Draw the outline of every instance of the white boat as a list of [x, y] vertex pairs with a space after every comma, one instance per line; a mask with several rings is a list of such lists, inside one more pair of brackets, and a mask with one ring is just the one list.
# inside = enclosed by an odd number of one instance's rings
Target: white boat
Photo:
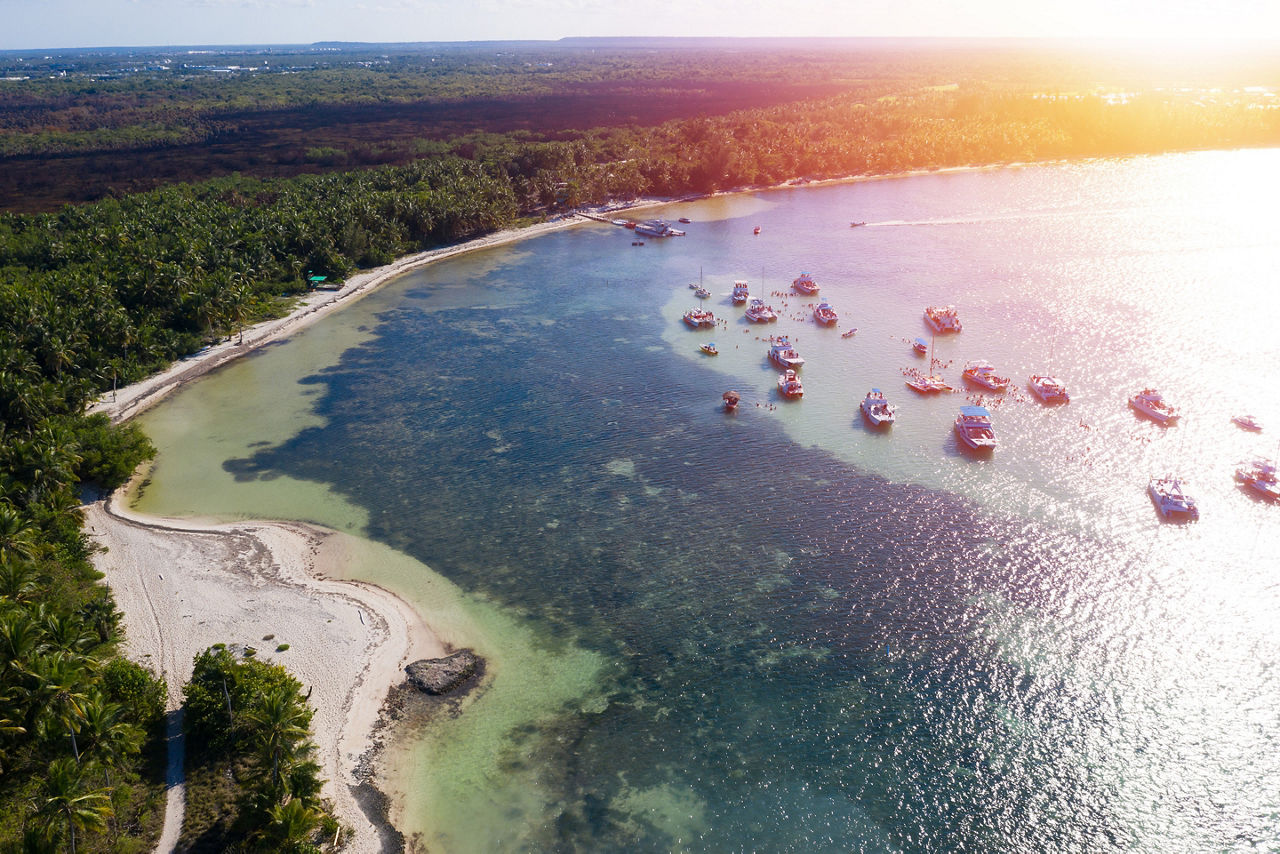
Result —
[[1199, 517], [1199, 513], [1195, 500], [1185, 493], [1179, 480], [1171, 477], [1153, 478], [1149, 483], [1148, 492], [1158, 511], [1166, 518], [1194, 519]]
[[674, 229], [666, 222], [662, 220], [650, 220], [641, 223], [637, 223], [634, 230], [638, 234], [654, 237], [684, 236], [684, 232], [678, 229]]
[[688, 311], [683, 315], [684, 322], [692, 328], [713, 327], [717, 324], [713, 313], [708, 310], [696, 308]]
[[954, 423], [955, 432], [960, 440], [969, 447], [975, 450], [994, 450], [996, 446], [996, 439], [991, 421], [990, 413], [985, 407], [977, 406], [963, 406]]
[[797, 278], [793, 280], [793, 288], [801, 293], [808, 295], [813, 295], [818, 293], [819, 287], [809, 272], [802, 272]]
[[994, 391], [1003, 391], [1007, 389], [1010, 383], [1010, 379], [997, 374], [993, 366], [988, 362], [981, 360], [973, 360], [967, 362], [962, 372], [962, 376], [966, 380]]
[[718, 349], [714, 342], [708, 342], [700, 345], [700, 351], [708, 355], [714, 356], [718, 355]]
[[831, 326], [836, 324], [838, 320], [838, 314], [825, 300], [814, 307], [813, 312], [815, 321], [821, 325]]
[[912, 343], [912, 349], [918, 354], [922, 355], [927, 354], [930, 345], [920, 337], [916, 337]]
[[764, 300], [759, 298], [752, 298], [745, 313], [746, 319], [751, 322], [762, 323], [776, 321], [778, 316], [773, 309], [765, 304]]
[[1240, 466], [1236, 470], [1236, 478], [1247, 488], [1251, 490], [1261, 497], [1271, 500], [1280, 500], [1280, 479], [1278, 475], [1276, 461], [1258, 458]]
[[952, 388], [939, 375], [932, 375], [926, 376], [918, 372], [906, 381], [906, 385], [916, 391], [924, 394], [928, 394], [951, 390]]
[[1261, 432], [1263, 428], [1262, 424], [1259, 419], [1250, 414], [1240, 414], [1232, 417], [1232, 421], [1240, 427], [1247, 430], [1255, 432]]
[[696, 297], [700, 299], [707, 299], [711, 297], [711, 292], [707, 289], [703, 287], [698, 287], [694, 292]]
[[629, 221], [622, 219], [615, 219], [610, 222], [615, 226], [626, 227]]
[[750, 298], [748, 282], [739, 280], [734, 282], [731, 296], [732, 302], [736, 305], [745, 304]]
[[796, 370], [803, 366], [805, 362], [804, 358], [795, 350], [787, 336], [777, 336], [771, 338], [771, 346], [768, 354], [771, 361], [780, 368], [791, 370]]
[[951, 332], [958, 333], [962, 330], [962, 324], [958, 317], [958, 312], [954, 306], [928, 306], [924, 311], [924, 318], [936, 333], [947, 333]]
[[858, 331], [856, 327], [852, 327], [841, 334], [841, 338], [850, 338], [854, 336]]
[[804, 392], [802, 383], [794, 370], [789, 369], [779, 375], [778, 382], [779, 393], [785, 398], [797, 398], [802, 396]]
[[873, 426], [891, 425], [896, 420], [896, 408], [887, 402], [882, 391], [874, 387], [864, 398], [860, 405], [862, 413]]
[[1065, 403], [1069, 401], [1069, 395], [1063, 383], [1054, 377], [1046, 375], [1031, 375], [1028, 381], [1029, 388], [1040, 400], [1046, 403]]
[[1163, 398], [1159, 391], [1149, 388], [1143, 390], [1129, 399], [1129, 405], [1137, 412], [1148, 417], [1162, 425], [1167, 425], [1175, 422], [1181, 417], [1176, 409]]

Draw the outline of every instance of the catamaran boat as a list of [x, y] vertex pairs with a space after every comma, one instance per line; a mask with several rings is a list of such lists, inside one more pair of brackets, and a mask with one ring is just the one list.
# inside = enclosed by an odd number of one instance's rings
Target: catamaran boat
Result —
[[1195, 500], [1185, 493], [1179, 480], [1171, 477], [1152, 479], [1149, 483], [1148, 492], [1157, 509], [1164, 518], [1195, 519], [1200, 515]]
[[779, 393], [785, 398], [797, 398], [803, 396], [803, 387], [801, 382], [794, 370], [789, 369], [779, 375], [778, 382]]
[[777, 314], [772, 308], [766, 305], [763, 299], [757, 298], [752, 298], [745, 313], [746, 319], [751, 322], [760, 323], [772, 322], [777, 320]]
[[958, 317], [958, 312], [954, 306], [928, 306], [924, 311], [925, 320], [936, 333], [959, 333], [962, 329], [962, 324]]
[[1160, 392], [1148, 387], [1129, 399], [1129, 405], [1137, 412], [1148, 417], [1162, 425], [1174, 424], [1181, 416], [1172, 405], [1165, 401]]
[[985, 407], [977, 406], [963, 406], [954, 423], [955, 431], [959, 439], [966, 445], [975, 450], [994, 450], [996, 446], [996, 440], [989, 411]]
[[832, 326], [836, 324], [838, 320], [838, 313], [825, 301], [818, 304], [813, 310], [813, 312], [816, 322], [822, 325]]
[[1031, 391], [1044, 403], [1065, 403], [1069, 401], [1069, 395], [1064, 385], [1056, 378], [1046, 375], [1031, 375], [1028, 384]]
[[683, 315], [684, 322], [692, 328], [713, 327], [717, 324], [713, 313], [707, 309], [696, 308], [688, 311]]
[[1005, 391], [1010, 383], [1009, 378], [997, 375], [993, 366], [988, 362], [980, 360], [974, 360], [966, 363], [962, 373], [964, 380], [980, 385], [993, 391]]
[[780, 368], [791, 370], [799, 369], [805, 362], [804, 358], [794, 349], [787, 336], [776, 336], [771, 339], [771, 345], [769, 353], [770, 360]]
[[1272, 501], [1280, 500], [1280, 480], [1277, 473], [1276, 461], [1259, 458], [1237, 468], [1236, 477], [1245, 487], [1251, 490], [1261, 497]]
[[896, 418], [896, 408], [887, 402], [882, 391], [874, 387], [864, 398], [860, 405], [861, 411], [870, 423], [876, 427], [893, 424]]
[[793, 280], [793, 288], [801, 293], [808, 295], [818, 294], [819, 286], [813, 279], [810, 273], [806, 272], [802, 272], [797, 278]]
[[944, 391], [950, 391], [952, 387], [943, 380], [941, 376], [935, 375], [926, 376], [922, 374], [918, 373], [906, 381], [906, 385], [914, 390], [923, 394], [927, 394], [936, 393]]
[[731, 298], [734, 305], [739, 305], [744, 304], [749, 300], [750, 296], [748, 284], [746, 281], [734, 281]]

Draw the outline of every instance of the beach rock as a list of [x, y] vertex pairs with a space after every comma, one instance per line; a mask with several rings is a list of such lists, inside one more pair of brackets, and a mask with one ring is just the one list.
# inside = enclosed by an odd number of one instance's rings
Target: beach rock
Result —
[[464, 683], [476, 673], [479, 660], [471, 650], [462, 650], [444, 658], [419, 660], [407, 665], [406, 670], [410, 683], [419, 690], [427, 694], [438, 695], [449, 693]]

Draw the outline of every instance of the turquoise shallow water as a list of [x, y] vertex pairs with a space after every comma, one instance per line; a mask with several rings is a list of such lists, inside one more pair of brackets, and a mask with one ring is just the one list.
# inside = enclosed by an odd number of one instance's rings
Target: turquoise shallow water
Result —
[[[146, 419], [162, 450], [144, 506], [161, 512], [298, 517], [356, 531], [415, 558], [463, 590], [497, 649], [520, 647], [460, 722], [441, 722], [405, 763], [425, 770], [403, 820], [441, 850], [1248, 850], [1280, 848], [1279, 605], [1275, 573], [1280, 508], [1253, 501], [1232, 482], [1233, 463], [1255, 453], [1277, 456], [1280, 407], [1264, 390], [1280, 359], [1267, 319], [1280, 313], [1273, 273], [1280, 264], [1269, 190], [1280, 171], [1280, 152], [1250, 150], [936, 175], [705, 200], [666, 211], [692, 219], [687, 237], [632, 247], [629, 232], [594, 224], [437, 265], [409, 276], [296, 339], [199, 384]], [[961, 453], [949, 427], [966, 394], [919, 399], [902, 385], [925, 304], [956, 303], [966, 328], [933, 345], [949, 381], [968, 358], [988, 358], [1019, 387], [991, 405], [1001, 446], [990, 459]], [[726, 298], [734, 278], [769, 296], [806, 360], [804, 401], [779, 402], [759, 328], [745, 324]], [[1161, 524], [1144, 491], [1149, 476], [1180, 473], [1204, 508], [1194, 525]], [[855, 337], [816, 327], [789, 281], [810, 270]], [[1182, 424], [1165, 430], [1132, 415], [1125, 398], [1154, 383], [1186, 411]], [[857, 401], [877, 385], [901, 408], [892, 432], [872, 433], [857, 416]], [[1044, 369], [1067, 381], [1073, 402], [1048, 408], [1028, 398], [1025, 376]], [[700, 278], [724, 326], [692, 333], [679, 321]], [[1233, 428], [1228, 417], [1247, 408], [1273, 426], [1257, 436]], [[743, 393], [742, 412], [725, 417], [718, 402], [727, 387]], [[723, 354], [711, 360], [696, 349], [710, 338]], [[389, 581], [413, 598], [412, 578]]]

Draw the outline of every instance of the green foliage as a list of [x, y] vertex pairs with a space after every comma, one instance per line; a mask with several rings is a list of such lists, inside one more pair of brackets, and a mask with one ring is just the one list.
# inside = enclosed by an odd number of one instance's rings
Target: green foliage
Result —
[[121, 657], [110, 659], [101, 671], [103, 690], [108, 698], [135, 711], [135, 720], [145, 728], [156, 728], [164, 717], [166, 702], [166, 687], [163, 680], [155, 676], [142, 666]]
[[136, 424], [113, 425], [104, 414], [94, 414], [75, 422], [73, 428], [80, 458], [78, 476], [80, 481], [95, 484], [108, 492], [124, 484], [140, 463], [154, 456], [155, 448]]

